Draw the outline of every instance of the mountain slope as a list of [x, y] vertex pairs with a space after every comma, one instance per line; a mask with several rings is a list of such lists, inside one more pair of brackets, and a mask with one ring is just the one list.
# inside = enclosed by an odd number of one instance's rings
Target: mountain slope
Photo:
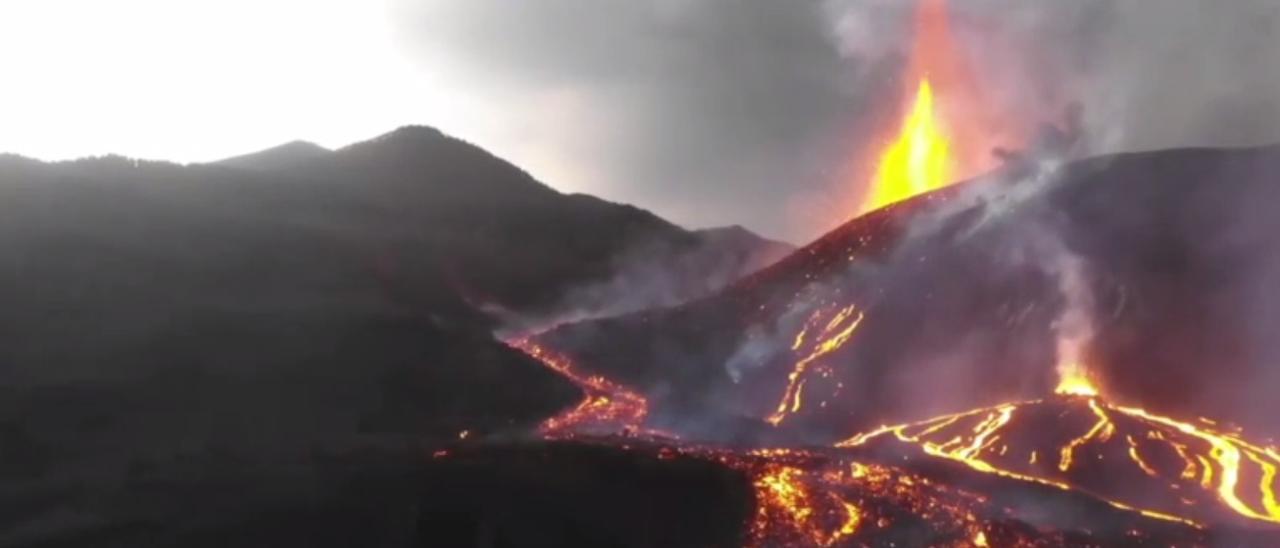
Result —
[[[646, 211], [581, 194], [563, 195], [536, 181], [530, 175], [480, 149], [427, 128], [407, 127], [380, 138], [344, 148], [328, 160], [314, 166], [320, 174], [375, 173], [377, 206], [392, 211], [411, 209], [414, 214], [402, 216], [406, 224], [395, 227], [431, 251], [396, 249], [390, 252], [399, 260], [416, 260], [409, 256], [441, 257], [431, 268], [442, 273], [475, 303], [495, 305], [524, 314], [553, 314], [568, 303], [562, 302], [566, 290], [588, 283], [602, 283], [624, 274], [631, 256], [642, 253], [667, 262], [720, 254], [718, 241], [682, 229]], [[725, 283], [767, 264], [779, 254], [716, 257], [732, 275]], [[676, 279], [674, 290], [681, 299], [703, 294], [705, 289]], [[757, 237], [748, 247], [768, 249], [775, 247]]]
[[[206, 371], [247, 386], [261, 378], [285, 378], [319, 362], [335, 369], [315, 375], [360, 375], [386, 361], [403, 362], [406, 357], [374, 348], [360, 364], [332, 353], [332, 345], [347, 339], [390, 337], [377, 348], [396, 348], [398, 338], [455, 340], [479, 353], [509, 354], [486, 338], [496, 319], [488, 314], [490, 306], [521, 312], [553, 313], [568, 288], [609, 280], [629, 248], [661, 248], [668, 258], [718, 252], [720, 245], [641, 210], [582, 195], [564, 196], [480, 149], [427, 128], [411, 127], [331, 152], [301, 142], [213, 164], [185, 166], [112, 157], [48, 164], [8, 156], [0, 165], [0, 245], [5, 306], [0, 311], [5, 338], [3, 379], [12, 387], [108, 382], [124, 385]], [[446, 347], [452, 363], [431, 364], [440, 384], [488, 390], [496, 375], [455, 365], [469, 353]], [[734, 275], [759, 265], [748, 235], [722, 258]], [[561, 402], [573, 390], [539, 369], [524, 378], [548, 377], [533, 393]], [[515, 354], [504, 359], [514, 367], [537, 368]], [[481, 399], [465, 404], [485, 416], [492, 411]], [[680, 298], [706, 288], [679, 289]]]
[[[664, 261], [699, 261], [729, 272], [716, 288], [769, 263], [788, 249], [750, 234], [729, 242], [680, 228], [644, 210], [582, 194], [564, 195], [541, 183], [527, 173], [481, 149], [428, 127], [409, 126], [278, 171], [276, 185], [303, 185], [294, 191], [318, 203], [295, 209], [323, 211], [322, 221], [358, 234], [373, 231], [377, 240], [369, 243], [379, 256], [380, 274], [389, 285], [409, 295], [421, 291], [424, 277], [445, 285], [477, 307], [501, 309], [523, 316], [554, 316], [579, 303], [565, 302], [567, 290], [587, 284], [599, 284], [624, 275], [633, 256], [643, 253]], [[704, 294], [708, 288], [684, 280], [670, 280], [677, 301]], [[742, 247], [742, 251], [724, 253], [727, 247]], [[343, 203], [346, 211], [333, 211], [336, 203]], [[615, 308], [606, 303], [593, 304], [602, 309]], [[644, 301], [645, 306], [672, 303]], [[261, 154], [276, 155], [278, 148]]]
[[[412, 449], [419, 441], [521, 431], [581, 397], [573, 384], [492, 338], [497, 309], [524, 315], [555, 315], [569, 289], [612, 280], [630, 249], [663, 249], [669, 258], [714, 251], [697, 236], [642, 210], [582, 195], [563, 195], [480, 149], [426, 128], [405, 128], [379, 138], [331, 152], [300, 143], [211, 164], [185, 166], [112, 157], [53, 163], [0, 155], [0, 395], [0, 475], [10, 480], [0, 498], [0, 544], [33, 542], [72, 533], [97, 546], [124, 523], [183, 528], [195, 515], [252, 516], [283, 506], [293, 513], [347, 487], [347, 471], [329, 473], [317, 455]], [[152, 498], [136, 497], [145, 484], [163, 491]], [[237, 492], [236, 504], [223, 508], [221, 492]], [[55, 527], [69, 513], [89, 520]], [[690, 285], [676, 294], [684, 299], [702, 288]], [[402, 462], [377, 474], [404, 474]], [[730, 270], [758, 266], [739, 261]]]
[[[651, 394], [655, 419], [674, 428], [701, 428], [733, 416], [761, 420], [774, 414], [784, 429], [829, 441], [883, 424], [1041, 396], [1052, 391], [1058, 340], [1073, 334], [1062, 318], [1064, 310], [1079, 305], [1088, 319], [1083, 356], [1108, 394], [1121, 401], [1181, 416], [1228, 418], [1271, 435], [1278, 431], [1271, 389], [1280, 374], [1272, 365], [1277, 349], [1266, 334], [1275, 327], [1278, 242], [1276, 221], [1268, 208], [1280, 192], [1271, 179], [1280, 169], [1280, 148], [1228, 150], [1188, 149], [1102, 157], [1037, 171], [1020, 165], [858, 218], [764, 270], [712, 296], [681, 307], [568, 326], [544, 336], [542, 342], [590, 368]], [[818, 343], [838, 339], [829, 349]]]

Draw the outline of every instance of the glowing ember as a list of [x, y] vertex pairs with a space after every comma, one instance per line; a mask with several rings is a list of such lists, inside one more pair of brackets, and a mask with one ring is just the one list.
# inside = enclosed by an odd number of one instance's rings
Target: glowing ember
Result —
[[936, 118], [932, 86], [927, 79], [922, 79], [919, 84], [912, 107], [904, 121], [899, 135], [887, 148], [881, 158], [871, 191], [863, 206], [863, 211], [870, 211], [919, 194], [945, 186], [949, 182], [950, 146]]
[[981, 547], [985, 547], [989, 546], [984, 531], [979, 531], [975, 536], [973, 540], [974, 546]]

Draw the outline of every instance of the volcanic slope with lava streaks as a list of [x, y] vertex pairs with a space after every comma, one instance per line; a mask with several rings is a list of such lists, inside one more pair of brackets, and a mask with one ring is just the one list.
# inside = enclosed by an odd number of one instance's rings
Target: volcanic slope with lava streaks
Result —
[[755, 510], [746, 531], [747, 546], [943, 546], [966, 547], [999, 546], [1150, 546], [1203, 544], [1203, 532], [1181, 524], [1159, 523], [1127, 511], [1091, 511], [1092, 531], [1068, 531], [1047, 523], [1028, 523], [1017, 509], [1006, 507], [973, 490], [957, 488], [901, 466], [879, 463], [828, 450], [761, 449], [735, 452], [711, 449], [685, 448], [678, 451], [699, 458], [711, 458], [746, 474], [755, 492]]
[[1182, 421], [1137, 408], [1111, 403], [1096, 395], [1059, 394], [1046, 399], [1004, 404], [866, 432], [839, 443], [840, 447], [855, 447], [892, 441], [914, 445], [930, 455], [964, 463], [974, 470], [1092, 494], [1120, 508], [1132, 509], [1149, 516], [1201, 526], [1208, 524], [1252, 525], [1256, 523], [1280, 523], [1276, 474], [1280, 461], [1278, 449], [1246, 441], [1238, 431], [1219, 429], [1212, 420]]
[[508, 339], [507, 344], [538, 360], [579, 387], [584, 393], [583, 399], [575, 406], [544, 420], [539, 426], [539, 433], [546, 439], [567, 438], [587, 434], [623, 434], [628, 435], [643, 434], [672, 437], [671, 435], [643, 427], [649, 412], [649, 404], [644, 396], [599, 374], [584, 372], [577, 368], [570, 359], [527, 337]]
[[[839, 443], [833, 449], [749, 448], [732, 449], [678, 441], [672, 435], [646, 428], [648, 402], [636, 392], [598, 375], [583, 375], [568, 359], [524, 338], [509, 342], [580, 385], [585, 394], [582, 402], [545, 421], [538, 432], [546, 439], [603, 443], [628, 450], [654, 449], [659, 459], [686, 457], [714, 461], [745, 474], [754, 495], [754, 513], [743, 529], [749, 546], [911, 545], [921, 543], [937, 546], [1067, 546], [1208, 545], [1204, 530], [1222, 523], [1232, 528], [1251, 521], [1274, 522], [1276, 450], [1247, 442], [1236, 433], [1226, 433], [1103, 401], [1090, 385], [1062, 384], [1067, 392], [1048, 399], [1005, 404], [872, 431]], [[983, 484], [970, 477], [954, 484], [927, 471], [913, 471], [923, 465], [881, 445], [894, 442], [917, 446], [930, 457], [962, 463], [970, 475], [989, 476], [1003, 484]], [[1084, 519], [1073, 524], [1037, 515], [1040, 504], [1070, 507]], [[831, 320], [823, 331], [839, 330], [844, 321]], [[1028, 509], [1009, 500], [1040, 500]], [[998, 503], [983, 490], [1004, 494]]]
[[[946, 470], [930, 469], [909, 461], [885, 462], [855, 449], [744, 449], [625, 437], [586, 437], [529, 444], [463, 444], [450, 451], [437, 453], [429, 473], [431, 493], [449, 493], [448, 499], [433, 502], [436, 508], [482, 507], [490, 528], [526, 533], [530, 524], [518, 515], [555, 516], [559, 507], [575, 522], [600, 518], [614, 527], [603, 533], [622, 542], [605, 545], [790, 547], [833, 546], [1039, 547], [1212, 546], [1215, 533], [1180, 523], [1158, 520], [1110, 506], [1084, 494], [972, 471], [955, 463], [939, 461]], [[520, 508], [521, 501], [539, 500], [539, 508]], [[519, 526], [503, 523], [509, 514]], [[1063, 512], [1044, 512], [1044, 508], [1068, 509]], [[679, 508], [680, 516], [671, 516], [671, 508]]]

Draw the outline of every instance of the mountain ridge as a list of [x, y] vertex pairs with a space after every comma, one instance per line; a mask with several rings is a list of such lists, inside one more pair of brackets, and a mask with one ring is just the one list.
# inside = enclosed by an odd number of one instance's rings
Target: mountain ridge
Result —
[[[0, 312], [7, 343], [0, 352], [11, 412], [45, 410], [60, 420], [30, 424], [35, 445], [64, 442], [51, 439], [80, 419], [100, 424], [103, 432], [83, 435], [86, 444], [150, 435], [162, 446], [185, 435], [165, 417], [133, 414], [139, 403], [195, 390], [189, 401], [227, 410], [225, 417], [196, 407], [174, 409], [171, 416], [202, 416], [195, 431], [234, 433], [233, 422], [247, 410], [297, 406], [279, 426], [281, 440], [323, 435], [305, 416], [343, 416], [333, 436], [362, 432], [429, 432], [430, 436], [509, 427], [537, 419], [574, 399], [574, 387], [491, 337], [500, 320], [484, 305], [495, 304], [523, 314], [555, 315], [571, 304], [566, 291], [583, 286], [608, 286], [634, 254], [699, 264], [724, 263], [731, 274], [757, 266], [735, 251], [723, 257], [700, 237], [641, 209], [588, 196], [565, 196], [490, 153], [431, 129], [409, 128], [331, 152], [297, 142], [215, 163], [182, 165], [108, 156], [53, 163], [7, 156], [0, 163], [0, 292], [7, 304]], [[118, 404], [98, 419], [78, 418], [50, 388], [71, 385]], [[345, 394], [346, 403], [324, 406], [306, 396], [307, 389]], [[508, 377], [524, 387], [521, 394], [499, 393], [484, 387]], [[691, 282], [659, 297], [683, 300], [706, 288]], [[603, 291], [591, 294], [602, 310], [622, 294]], [[336, 379], [359, 389], [343, 390], [329, 385]], [[451, 425], [469, 415], [483, 418]]]

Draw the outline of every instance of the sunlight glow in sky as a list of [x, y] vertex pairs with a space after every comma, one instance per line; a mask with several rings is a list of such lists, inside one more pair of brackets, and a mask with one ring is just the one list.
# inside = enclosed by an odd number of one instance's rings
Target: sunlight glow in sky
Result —
[[377, 0], [0, 0], [0, 150], [48, 160], [114, 153], [135, 157], [186, 162], [215, 160], [302, 138], [331, 148], [366, 139], [409, 123], [427, 124], [473, 139], [484, 139], [484, 120], [475, 102], [442, 84], [446, 75], [435, 74], [403, 57], [391, 27], [389, 7]]

